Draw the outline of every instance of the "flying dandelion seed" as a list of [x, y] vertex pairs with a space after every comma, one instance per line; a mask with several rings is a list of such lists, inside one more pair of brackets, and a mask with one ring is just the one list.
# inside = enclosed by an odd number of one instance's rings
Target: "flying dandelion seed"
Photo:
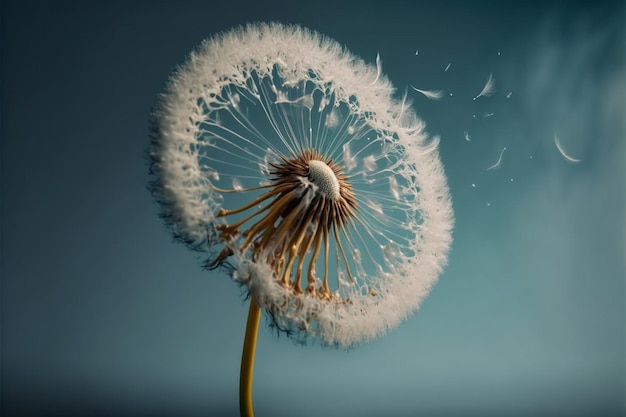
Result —
[[495, 91], [495, 81], [493, 78], [492, 74], [490, 74], [488, 79], [485, 85], [479, 94], [475, 97], [474, 96], [473, 100], [479, 99], [477, 98], [485, 96], [483, 97], [491, 96]]
[[502, 161], [503, 155], [507, 148], [505, 147], [504, 147], [501, 152], [500, 154], [497, 162], [485, 170], [487, 170], [487, 171], [500, 169], [502, 165]]
[[426, 97], [433, 100], [438, 100], [442, 98], [444, 93], [440, 90], [425, 90], [419, 89], [411, 85], [411, 88], [418, 92], [422, 94]]
[[582, 159], [577, 159], [570, 156], [565, 152], [560, 143], [560, 141], [558, 137], [555, 132], [554, 137], [554, 141], [558, 151], [564, 159], [565, 159], [569, 162], [576, 163], [582, 162]]
[[[258, 327], [258, 314], [252, 312], [256, 304], [267, 312], [272, 324], [298, 340], [315, 339], [326, 345], [348, 347], [381, 336], [416, 310], [444, 268], [451, 241], [453, 215], [445, 174], [437, 152], [438, 139], [428, 139], [422, 121], [414, 114], [407, 96], [394, 97], [395, 88], [381, 71], [380, 56], [372, 67], [332, 40], [301, 27], [273, 24], [251, 24], [204, 41], [172, 75], [154, 110], [151, 151], [152, 193], [161, 208], [161, 214], [174, 236], [193, 249], [207, 253], [207, 268], [223, 268], [251, 297], [249, 328]], [[243, 358], [254, 356], [254, 342], [249, 343], [247, 330]]]
[[444, 72], [447, 72], [451, 66], [451, 63], [448, 63], [444, 70]]

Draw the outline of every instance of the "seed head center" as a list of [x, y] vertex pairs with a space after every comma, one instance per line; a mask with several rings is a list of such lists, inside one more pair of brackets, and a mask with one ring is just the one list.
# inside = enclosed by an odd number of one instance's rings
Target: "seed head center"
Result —
[[[218, 224], [215, 228], [218, 233], [218, 239], [226, 245], [218, 256], [206, 264], [210, 269], [222, 264], [237, 251], [247, 255], [255, 262], [264, 262], [273, 268], [273, 275], [282, 286], [292, 289], [296, 295], [305, 292], [310, 295], [316, 295], [325, 300], [339, 300], [329, 285], [329, 262], [331, 238], [344, 261], [348, 277], [354, 282], [340, 236], [347, 236], [346, 228], [356, 216], [357, 202], [351, 185], [339, 166], [314, 150], [307, 150], [292, 158], [282, 157], [280, 162], [271, 163], [270, 184], [235, 191], [266, 189], [264, 193], [237, 209], [229, 210], [222, 208], [216, 216], [223, 217], [244, 212], [257, 206], [256, 211], [232, 223]], [[322, 285], [317, 281], [316, 268], [319, 255], [323, 256], [323, 266]]]
[[340, 196], [340, 184], [334, 172], [325, 162], [318, 160], [308, 160], [309, 172], [309, 179], [319, 187], [319, 192], [327, 198], [333, 200], [337, 200]]

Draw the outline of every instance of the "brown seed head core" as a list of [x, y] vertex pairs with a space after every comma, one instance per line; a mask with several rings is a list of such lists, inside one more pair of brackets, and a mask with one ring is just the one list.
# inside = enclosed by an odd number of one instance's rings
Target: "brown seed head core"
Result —
[[[344, 261], [349, 278], [353, 280], [341, 239], [341, 234], [345, 234], [345, 228], [354, 221], [357, 204], [352, 188], [340, 166], [316, 151], [308, 149], [291, 159], [281, 156], [281, 162], [271, 164], [269, 185], [240, 190], [215, 190], [223, 192], [242, 192], [267, 188], [268, 190], [249, 203], [235, 210], [220, 209], [217, 217], [225, 217], [248, 210], [270, 199], [268, 204], [233, 224], [221, 224], [216, 227], [219, 240], [223, 242], [242, 237], [243, 242], [238, 248], [242, 253], [251, 248], [253, 260], [264, 261], [272, 266], [275, 278], [298, 294], [302, 293], [302, 277], [304, 265], [308, 257], [306, 292], [328, 300], [336, 298], [328, 285], [328, 263], [331, 233]], [[324, 266], [323, 287], [315, 288], [315, 266], [323, 244], [324, 252]], [[234, 253], [226, 247], [208, 266], [213, 267], [218, 266]], [[240, 228], [250, 222], [255, 222], [241, 233]], [[295, 275], [291, 277], [295, 266]]]

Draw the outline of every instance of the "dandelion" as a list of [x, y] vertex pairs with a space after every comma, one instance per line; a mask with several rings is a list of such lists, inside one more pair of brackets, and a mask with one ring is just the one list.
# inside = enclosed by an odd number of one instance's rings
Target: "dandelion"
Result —
[[350, 347], [385, 334], [417, 309], [446, 265], [454, 219], [445, 174], [437, 152], [438, 138], [430, 139], [424, 131], [424, 124], [413, 112], [406, 94], [399, 98], [394, 97], [395, 88], [381, 71], [380, 56], [375, 66], [367, 64], [330, 39], [303, 28], [274, 23], [249, 25], [213, 37], [201, 44], [173, 74], [155, 107], [150, 155], [152, 176], [151, 191], [172, 234], [191, 248], [203, 252], [207, 269], [222, 268], [249, 294], [250, 307], [243, 352], [240, 393], [242, 415], [252, 415], [251, 386], [255, 344], [262, 309], [273, 325], [299, 341], [318, 340], [324, 345]]

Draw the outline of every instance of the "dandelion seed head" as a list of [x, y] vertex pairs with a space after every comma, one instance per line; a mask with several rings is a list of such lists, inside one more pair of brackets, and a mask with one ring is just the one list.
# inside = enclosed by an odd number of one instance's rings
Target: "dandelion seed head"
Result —
[[413, 112], [406, 97], [395, 99], [395, 89], [383, 73], [379, 55], [374, 65], [367, 64], [334, 41], [299, 26], [260, 23], [225, 32], [203, 42], [173, 74], [153, 111], [151, 148], [151, 191], [171, 232], [179, 240], [206, 255], [206, 267], [223, 269], [263, 307], [275, 326], [300, 341], [315, 339], [323, 344], [346, 347], [381, 336], [417, 310], [446, 265], [453, 224], [453, 214], [445, 174], [438, 153], [439, 138], [430, 139], [424, 132], [424, 124]]

